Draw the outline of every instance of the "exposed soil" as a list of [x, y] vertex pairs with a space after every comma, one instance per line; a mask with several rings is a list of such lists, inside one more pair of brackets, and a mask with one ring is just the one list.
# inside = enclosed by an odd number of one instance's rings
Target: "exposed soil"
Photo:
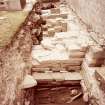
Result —
[[[81, 87], [77, 87], [75, 86], [73, 87], [58, 87], [44, 88], [37, 88], [35, 91], [35, 105], [85, 105], [85, 104], [82, 99], [82, 93], [78, 98], [74, 99], [71, 103], [72, 98], [81, 93]], [[71, 92], [72, 92], [72, 90], [77, 90], [77, 92], [74, 96]]]

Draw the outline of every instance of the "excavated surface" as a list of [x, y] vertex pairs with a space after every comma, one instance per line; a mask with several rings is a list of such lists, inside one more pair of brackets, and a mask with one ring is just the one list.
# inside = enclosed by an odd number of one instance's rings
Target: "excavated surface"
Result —
[[66, 87], [62, 86], [64, 87], [53, 87], [47, 88], [49, 87], [45, 88], [46, 87], [42, 88], [38, 87], [35, 92], [35, 98], [36, 96], [35, 101], [35, 103], [38, 105], [78, 105], [78, 103], [81, 105], [85, 105], [85, 103], [83, 103], [83, 101], [81, 97], [81, 95], [76, 99], [72, 100], [73, 99], [75, 95], [74, 96], [72, 95], [71, 91], [76, 89], [77, 90], [77, 94], [76, 95], [77, 95], [81, 94], [81, 91], [79, 86], [75, 87], [68, 87], [64, 86]]
[[[80, 72], [80, 67], [84, 57], [86, 51], [89, 45], [94, 44], [95, 44], [93, 40], [90, 37], [85, 28], [87, 28], [85, 26], [81, 25], [79, 21], [73, 12], [66, 6], [67, 7], [61, 8], [62, 13], [65, 12], [68, 14], [67, 18], [64, 20], [68, 23], [68, 27], [67, 32], [63, 32], [55, 33], [56, 34], [52, 37], [48, 37], [44, 36], [43, 40], [41, 43], [41, 45], [34, 45], [32, 49], [32, 56], [33, 62], [32, 60], [33, 66], [32, 71], [32, 75], [37, 82], [38, 82], [38, 86], [34, 89], [34, 98], [35, 102], [33, 102], [37, 105], [78, 105], [78, 103], [81, 105], [85, 105], [82, 98], [82, 93], [80, 85], [80, 82], [82, 79]], [[71, 94], [72, 90], [74, 90], [79, 91], [73, 97]], [[68, 69], [67, 70], [66, 66], [67, 66], [71, 67]], [[77, 96], [76, 100], [74, 97], [76, 97]], [[70, 71], [74, 70], [73, 71], [73, 72]], [[77, 95], [81, 94], [80, 95], [80, 96]], [[60, 4], [59, 7], [60, 9]], [[76, 69], [76, 73], [75, 71]]]

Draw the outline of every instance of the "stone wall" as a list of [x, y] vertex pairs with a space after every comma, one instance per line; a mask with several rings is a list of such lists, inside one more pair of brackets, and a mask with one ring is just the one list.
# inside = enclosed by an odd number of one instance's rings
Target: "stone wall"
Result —
[[102, 34], [104, 34], [105, 32], [105, 23], [104, 25], [105, 21], [105, 1], [103, 0], [65, 0], [70, 3], [68, 4], [76, 11], [78, 15], [89, 27], [90, 28], [92, 27], [94, 31], [98, 32]]

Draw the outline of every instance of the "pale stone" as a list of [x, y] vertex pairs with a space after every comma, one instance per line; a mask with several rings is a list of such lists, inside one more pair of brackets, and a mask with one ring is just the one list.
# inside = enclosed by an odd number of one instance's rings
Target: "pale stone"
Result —
[[52, 14], [60, 14], [60, 9], [58, 8], [52, 8], [51, 11]]
[[48, 28], [48, 35], [50, 36], [54, 36], [55, 35], [55, 31], [54, 28], [50, 28], [49, 30]]
[[30, 88], [36, 86], [37, 86], [37, 81], [30, 75], [26, 75], [21, 85], [22, 90], [23, 89]]
[[55, 26], [54, 28], [55, 32], [62, 32], [62, 26]]

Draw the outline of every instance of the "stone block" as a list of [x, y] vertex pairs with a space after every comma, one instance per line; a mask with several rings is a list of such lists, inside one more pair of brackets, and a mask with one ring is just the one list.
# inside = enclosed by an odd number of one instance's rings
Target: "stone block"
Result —
[[52, 67], [54, 68], [51, 68], [51, 71], [55, 72], [66, 71], [66, 69], [64, 68], [58, 67], [60, 68], [56, 67]]
[[51, 73], [33, 73], [32, 76], [33, 76], [35, 80], [40, 81], [52, 81], [53, 79], [53, 77], [49, 74]]
[[41, 16], [45, 19], [53, 19], [60, 18], [67, 19], [68, 18], [68, 14], [64, 13], [60, 14], [53, 14], [43, 15]]
[[81, 66], [67, 66], [65, 67], [67, 71], [80, 71], [81, 70]]
[[91, 56], [87, 55], [86, 54], [85, 60], [89, 67], [99, 67], [104, 63], [104, 59], [93, 59]]
[[70, 53], [69, 57], [72, 58], [84, 58], [85, 56], [85, 52], [70, 52]]
[[97, 69], [96, 68], [95, 75], [95, 76], [99, 83], [99, 87], [104, 91], [105, 94], [105, 66], [104, 66], [102, 67], [101, 67]]
[[60, 9], [58, 8], [52, 8], [51, 11], [52, 14], [60, 14]]
[[59, 15], [61, 16], [60, 17], [64, 18], [62, 19], [67, 19], [68, 18], [68, 14], [67, 13], [63, 13]]
[[51, 73], [52, 78], [57, 81], [64, 81], [64, 78], [62, 74], [60, 73]]
[[62, 26], [55, 26], [54, 28], [55, 32], [62, 32]]
[[54, 28], [49, 28], [48, 31], [48, 35], [52, 37], [53, 36], [55, 35], [55, 31]]
[[67, 22], [63, 21], [61, 21], [62, 31], [63, 32], [67, 32], [67, 27], [68, 29], [67, 25]]
[[74, 45], [69, 46], [69, 42], [66, 46], [68, 51], [73, 53], [76, 52], [85, 52], [85, 54], [88, 48], [88, 46], [82, 45], [72, 44]]
[[61, 62], [60, 61], [61, 67], [74, 66], [80, 66], [83, 60], [73, 59], [75, 60], [71, 59], [73, 60], [65, 60]]
[[69, 73], [71, 72], [67, 73], [62, 73], [63, 77], [64, 75], [65, 80], [81, 80], [82, 78], [83, 77], [79, 74], [81, 73], [75, 73], [77, 72]]
[[42, 27], [43, 31], [47, 31], [48, 30], [48, 26], [47, 25], [43, 25]]
[[43, 36], [48, 37], [49, 36], [48, 31], [43, 31]]
[[98, 58], [100, 57], [101, 59], [103, 55], [103, 58], [105, 58], [105, 53], [104, 49], [100, 46], [92, 46], [89, 48], [89, 52], [92, 56], [93, 54], [93, 57]]
[[53, 19], [48, 19], [47, 21], [47, 25], [51, 25], [52, 27], [57, 26], [59, 26], [59, 24], [57, 20]]
[[43, 72], [51, 70], [49, 69], [51, 68], [40, 68], [42, 67], [36, 68], [34, 67], [30, 70], [33, 72]]

